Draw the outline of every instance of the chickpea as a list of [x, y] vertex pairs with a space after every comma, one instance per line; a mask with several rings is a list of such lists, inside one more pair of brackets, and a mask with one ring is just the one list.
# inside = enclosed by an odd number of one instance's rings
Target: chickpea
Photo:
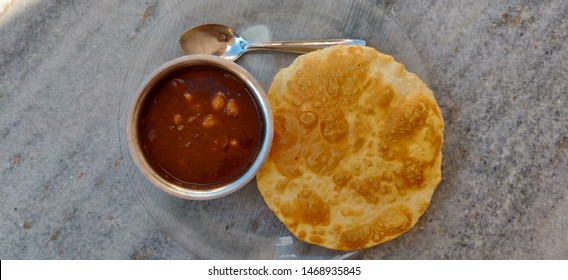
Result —
[[219, 121], [215, 115], [211, 114], [210, 114], [206, 116], [205, 117], [202, 124], [204, 128], [211, 128], [215, 126], [219, 125]]
[[228, 137], [225, 135], [224, 135], [217, 139], [214, 139], [212, 142], [215, 148], [223, 149], [227, 146], [228, 142]]
[[187, 121], [189, 123], [190, 123], [194, 122], [197, 118], [194, 114], [193, 116], [190, 116]]
[[223, 93], [219, 91], [214, 96], [212, 100], [212, 106], [215, 111], [218, 111], [224, 108], [225, 107], [226, 99]]
[[176, 79], [170, 80], [170, 84], [176, 88], [178, 88], [182, 86], [183, 84], [184, 86], [184, 80], [177, 78]]
[[149, 140], [153, 142], [156, 138], [157, 134], [156, 136], [156, 131], [154, 130], [150, 130], [150, 133], [149, 131], [148, 136]]
[[187, 92], [185, 94], [184, 92], [184, 97], [187, 102], [191, 102], [193, 100], [194, 96]]
[[177, 126], [178, 125], [182, 123], [182, 118], [179, 114], [175, 114], [174, 117], [174, 122]]
[[226, 109], [225, 110], [228, 116], [237, 117], [238, 115], [238, 110], [239, 112], [238, 106], [235, 99], [230, 99], [227, 103]]

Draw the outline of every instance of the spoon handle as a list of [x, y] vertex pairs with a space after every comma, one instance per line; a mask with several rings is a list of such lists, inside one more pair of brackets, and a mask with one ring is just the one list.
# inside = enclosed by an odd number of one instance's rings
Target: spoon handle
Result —
[[341, 44], [346, 45], [356, 45], [365, 46], [366, 44], [365, 40], [351, 39], [330, 39], [328, 40], [319, 40], [297, 41], [276, 41], [261, 43], [249, 42], [246, 47], [246, 51], [251, 51], [266, 50], [286, 52], [295, 53], [307, 53], [324, 48]]

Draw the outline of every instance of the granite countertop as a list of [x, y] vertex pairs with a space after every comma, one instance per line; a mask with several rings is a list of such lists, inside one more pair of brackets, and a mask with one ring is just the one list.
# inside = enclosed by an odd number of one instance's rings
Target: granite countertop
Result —
[[[568, 259], [568, 42], [568, 1], [551, 1], [425, 1], [381, 0], [369, 2], [381, 9], [404, 29], [421, 58], [445, 120], [445, 140], [443, 148], [443, 180], [435, 192], [430, 207], [414, 229], [397, 239], [364, 252], [356, 257], [366, 259]], [[151, 31], [180, 1], [8, 1], [0, 1], [0, 234], [0, 259], [184, 259], [197, 257], [166, 234], [149, 215], [134, 192], [124, 165], [118, 135], [118, 111], [124, 79], [139, 46]], [[273, 1], [260, 8], [267, 9], [279, 1]]]

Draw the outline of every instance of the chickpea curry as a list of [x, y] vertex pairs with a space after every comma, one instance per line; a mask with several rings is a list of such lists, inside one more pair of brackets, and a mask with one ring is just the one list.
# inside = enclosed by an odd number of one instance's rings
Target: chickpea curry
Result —
[[138, 127], [144, 155], [156, 171], [165, 178], [188, 188], [209, 189], [238, 178], [252, 163], [259, 149], [263, 132], [262, 117], [252, 94], [246, 85], [239, 79], [225, 70], [209, 66], [201, 66], [196, 68], [178, 70], [166, 77], [153, 88], [145, 102]]

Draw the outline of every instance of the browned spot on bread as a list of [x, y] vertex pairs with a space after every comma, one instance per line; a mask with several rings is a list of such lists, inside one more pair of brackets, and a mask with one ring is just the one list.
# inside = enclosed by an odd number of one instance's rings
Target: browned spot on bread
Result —
[[397, 205], [386, 209], [381, 212], [374, 221], [372, 225], [372, 232], [373, 240], [378, 241], [376, 242], [386, 239], [390, 240], [404, 232], [408, 230], [411, 226], [413, 222], [412, 218], [412, 214], [410, 210], [406, 207], [402, 205]]
[[330, 217], [330, 213], [328, 204], [320, 197], [313, 191], [309, 190], [301, 190], [296, 197], [296, 203], [298, 207], [300, 219], [301, 219], [306, 223], [313, 225], [325, 225], [329, 224]]
[[349, 129], [349, 125], [343, 116], [343, 115], [335, 111], [336, 112], [332, 112], [325, 113], [322, 119], [320, 127], [321, 133], [324, 139], [329, 142], [337, 142], [343, 140], [347, 135]]
[[304, 111], [300, 113], [300, 118], [299, 116], [300, 121], [304, 127], [309, 128], [310, 128], [316, 125], [318, 121], [318, 114], [312, 111]]
[[358, 226], [342, 232], [339, 238], [339, 249], [347, 250], [356, 249], [364, 247], [369, 241], [371, 237], [371, 227], [367, 224], [363, 224]]
[[311, 243], [317, 244], [321, 244], [324, 243], [324, 239], [322, 237], [318, 236], [311, 236], [309, 239]]

